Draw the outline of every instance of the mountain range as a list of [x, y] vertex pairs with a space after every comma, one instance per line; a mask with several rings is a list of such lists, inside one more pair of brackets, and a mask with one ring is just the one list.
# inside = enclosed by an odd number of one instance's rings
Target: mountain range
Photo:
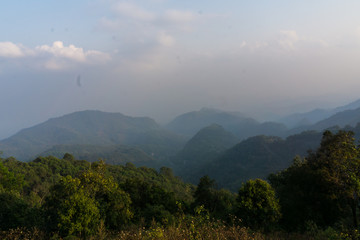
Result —
[[57, 145], [99, 145], [103, 146], [114, 145], [125, 145], [138, 147], [151, 156], [160, 159], [175, 154], [183, 146], [184, 142], [183, 138], [162, 128], [152, 119], [145, 117], [131, 117], [118, 113], [109, 113], [98, 111], [82, 111], [51, 119], [45, 122], [30, 128], [24, 129], [13, 136], [1, 141], [0, 142], [0, 148], [4, 153], [5, 156], [13, 156], [24, 161], [29, 160], [39, 154]]
[[352, 110], [356, 109], [360, 107], [360, 99], [357, 100], [343, 106], [338, 107], [330, 109], [315, 109], [308, 112], [291, 114], [280, 119], [277, 121], [285, 124], [290, 128], [295, 128], [299, 127], [312, 125], [318, 122], [328, 118], [338, 113], [348, 110]]
[[[84, 159], [94, 161], [101, 158], [112, 164], [123, 164], [131, 162], [138, 166], [146, 166], [158, 168], [163, 165], [173, 168], [175, 173], [188, 181], [196, 183], [200, 177], [206, 174], [215, 179], [219, 185], [235, 191], [246, 180], [252, 178], [265, 178], [269, 174], [283, 169], [289, 166], [296, 155], [305, 156], [308, 149], [316, 149], [320, 141], [324, 129], [331, 129], [335, 131], [340, 129], [351, 130], [359, 137], [360, 131], [360, 100], [350, 104], [330, 110], [316, 110], [306, 113], [295, 115], [303, 117], [302, 122], [308, 124], [292, 128], [285, 126], [285, 120], [281, 123], [273, 122], [261, 122], [237, 112], [228, 112], [206, 108], [180, 115], [165, 126], [161, 126], [152, 119], [147, 117], [132, 117], [117, 113], [110, 113], [92, 110], [77, 112], [54, 118], [32, 127], [20, 131], [16, 134], [0, 142], [0, 149], [3, 153], [3, 158], [12, 156], [23, 161], [31, 160], [39, 156], [53, 155], [61, 158], [65, 153], [71, 153], [78, 159]], [[293, 114], [288, 119], [295, 118]], [[319, 121], [311, 124], [315, 119]]]
[[254, 119], [237, 112], [227, 112], [214, 109], [204, 108], [202, 110], [185, 113], [176, 117], [176, 118], [166, 125], [166, 128], [178, 134], [188, 136], [192, 136], [199, 131], [199, 130], [212, 124], [217, 124], [222, 126], [226, 130], [234, 134], [238, 139], [242, 140], [247, 138], [253, 136], [261, 134], [272, 135], [276, 135], [285, 136], [287, 129], [285, 125], [281, 123], [271, 122], [260, 123]]

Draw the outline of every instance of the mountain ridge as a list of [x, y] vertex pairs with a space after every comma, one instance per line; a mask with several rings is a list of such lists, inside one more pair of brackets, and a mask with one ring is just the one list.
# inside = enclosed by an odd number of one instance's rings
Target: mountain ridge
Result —
[[[16, 134], [6, 139], [0, 141], [0, 148], [4, 153], [5, 156], [13, 156], [23, 160], [27, 160], [40, 153], [45, 151], [55, 145], [70, 144], [111, 145], [121, 144], [126, 145], [139, 146], [149, 153], [156, 152], [153, 154], [174, 154], [182, 145], [185, 140], [179, 136], [161, 128], [155, 121], [147, 117], [131, 117], [118, 113], [110, 113], [94, 110], [86, 110], [72, 113], [59, 117], [50, 119], [44, 122], [29, 128], [23, 129]], [[155, 144], [162, 143], [161, 149]]]

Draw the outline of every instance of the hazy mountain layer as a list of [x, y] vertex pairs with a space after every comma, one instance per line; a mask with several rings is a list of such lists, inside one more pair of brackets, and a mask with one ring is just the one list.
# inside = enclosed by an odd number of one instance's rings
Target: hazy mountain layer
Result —
[[299, 127], [304, 126], [308, 126], [316, 123], [330, 117], [331, 116], [335, 114], [343, 111], [356, 109], [360, 107], [360, 99], [343, 106], [338, 107], [331, 109], [315, 109], [311, 111], [303, 113], [297, 113], [289, 115], [280, 119], [279, 118], [279, 122], [286, 124], [289, 128]]
[[321, 130], [331, 127], [336, 126], [340, 127], [344, 127], [347, 125], [349, 125], [353, 127], [357, 125], [360, 121], [360, 108], [358, 108], [354, 110], [347, 110], [340, 112], [337, 113], [328, 118], [318, 122], [312, 126], [311, 127], [312, 129]]
[[212, 124], [217, 124], [222, 126], [226, 130], [232, 133], [240, 139], [245, 139], [248, 137], [263, 134], [270, 135], [285, 136], [287, 128], [284, 124], [272, 122], [260, 123], [253, 119], [245, 116], [239, 113], [227, 112], [216, 110], [203, 108], [199, 111], [195, 111], [183, 114], [177, 117], [167, 125], [168, 129], [176, 133], [188, 136], [192, 136], [196, 133], [201, 129]]
[[118, 113], [107, 113], [99, 111], [82, 111], [51, 119], [43, 123], [27, 129], [22, 130], [13, 136], [4, 140], [0, 141], [0, 148], [4, 153], [5, 156], [14, 156], [21, 160], [28, 160], [40, 153], [56, 145], [86, 144], [95, 145], [123, 145], [138, 146], [150, 155], [160, 158], [164, 156], [173, 155], [183, 146], [183, 139], [174, 134], [160, 128], [154, 120], [146, 117], [131, 117]]

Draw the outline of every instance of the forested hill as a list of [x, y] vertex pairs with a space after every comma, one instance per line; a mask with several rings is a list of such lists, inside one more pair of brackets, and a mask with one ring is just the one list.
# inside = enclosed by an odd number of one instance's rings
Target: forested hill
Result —
[[74, 144], [89, 145], [124, 145], [137, 146], [149, 154], [156, 157], [171, 155], [175, 154], [183, 144], [183, 139], [177, 135], [163, 129], [152, 119], [145, 117], [131, 117], [118, 113], [107, 113], [99, 111], [82, 111], [51, 119], [41, 124], [23, 130], [11, 137], [4, 140], [0, 141], [0, 148], [4, 153], [5, 156], [13, 156], [21, 160], [28, 160], [56, 145], [69, 145]]
[[217, 124], [213, 124], [209, 126], [202, 129], [197, 133], [188, 141], [184, 147], [175, 157], [175, 161], [180, 161], [177, 163], [186, 166], [186, 168], [199, 165], [210, 162], [211, 159], [216, 157], [219, 154], [233, 146], [240, 141], [239, 139], [229, 132], [228, 132], [221, 126]]
[[305, 156], [308, 150], [312, 149], [315, 150], [319, 145], [321, 139], [322, 133], [313, 131], [291, 136], [285, 139], [277, 137], [265, 136], [259, 136], [253, 137], [241, 142], [224, 152], [214, 160], [197, 168], [197, 172], [193, 173], [189, 176], [184, 172], [185, 176], [194, 181], [196, 177], [207, 175], [214, 179], [218, 182], [219, 186], [235, 191], [240, 187], [242, 183], [250, 179], [257, 178], [261, 178], [265, 179], [269, 174], [284, 169], [289, 166], [296, 155]]
[[74, 144], [72, 145], [56, 145], [46, 151], [38, 155], [43, 156], [54, 156], [60, 158], [66, 153], [70, 153], [77, 159], [86, 159], [87, 161], [94, 162], [100, 159], [105, 159], [107, 163], [114, 165], [124, 165], [129, 162], [139, 167], [142, 166], [152, 167], [157, 169], [163, 166], [162, 162], [148, 154], [141, 149], [137, 147], [133, 147], [124, 145], [84, 145]]

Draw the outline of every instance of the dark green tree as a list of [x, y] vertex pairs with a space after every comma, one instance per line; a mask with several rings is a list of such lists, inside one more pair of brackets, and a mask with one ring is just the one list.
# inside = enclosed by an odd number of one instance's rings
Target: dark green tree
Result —
[[279, 219], [281, 215], [280, 212], [280, 206], [276, 197], [274, 189], [265, 181], [260, 179], [256, 179], [247, 181], [239, 190], [238, 196], [236, 200], [235, 212], [238, 217], [243, 220], [244, 224], [254, 229], [270, 230]]
[[201, 177], [194, 193], [194, 198], [195, 200], [193, 205], [195, 206], [199, 206], [203, 205], [208, 211], [213, 212], [215, 208], [214, 200], [215, 196], [215, 186], [216, 188], [215, 180], [211, 179], [208, 175], [204, 175], [206, 176]]
[[0, 160], [0, 193], [3, 192], [18, 192], [22, 190], [24, 183], [24, 176], [20, 174], [15, 175], [14, 173], [9, 171], [7, 167], [6, 168]]
[[3, 193], [0, 193], [0, 230], [6, 230], [13, 229], [21, 227], [37, 227], [41, 226], [42, 222], [42, 216], [40, 211], [36, 208], [31, 207], [26, 201], [19, 196], [12, 193], [7, 192]]
[[177, 210], [176, 200], [175, 196], [173, 192], [168, 192], [158, 185], [153, 183], [149, 183], [141, 179], [137, 178], [131, 178], [133, 179], [128, 179], [121, 185], [124, 190], [130, 195], [132, 203], [132, 209], [134, 213], [134, 221], [137, 222], [144, 220], [147, 225], [151, 224], [152, 220], [165, 224], [173, 222], [173, 214], [175, 214]]
[[202, 206], [210, 213], [210, 216], [219, 219], [227, 220], [232, 210], [235, 198], [233, 194], [226, 190], [222, 189], [220, 190], [216, 189], [216, 185], [215, 180], [211, 179], [209, 176], [205, 175], [200, 179], [196, 189], [194, 193], [194, 201], [192, 205], [193, 210], [197, 207]]
[[269, 180], [276, 190], [279, 196], [283, 214], [282, 223], [288, 230], [294, 230], [299, 227], [304, 226], [307, 221], [311, 221], [322, 227], [331, 226], [345, 219], [350, 219], [355, 227], [358, 225], [357, 212], [357, 207], [359, 203], [360, 177], [360, 167], [359, 150], [354, 141], [354, 135], [352, 132], [340, 131], [334, 134], [329, 131], [325, 131], [319, 148], [314, 152], [310, 152], [303, 162], [298, 157], [290, 168], [270, 176]]
[[359, 150], [355, 143], [354, 133], [350, 131], [339, 131], [338, 133], [334, 134], [329, 131], [325, 131], [319, 149], [314, 153], [309, 154], [307, 159], [310, 169], [318, 174], [320, 179], [328, 186], [329, 192], [328, 197], [333, 200], [335, 204], [342, 206], [344, 202], [350, 207], [352, 214], [352, 219], [354, 227], [358, 227], [357, 211], [357, 207], [359, 203], [360, 179], [360, 165]]

